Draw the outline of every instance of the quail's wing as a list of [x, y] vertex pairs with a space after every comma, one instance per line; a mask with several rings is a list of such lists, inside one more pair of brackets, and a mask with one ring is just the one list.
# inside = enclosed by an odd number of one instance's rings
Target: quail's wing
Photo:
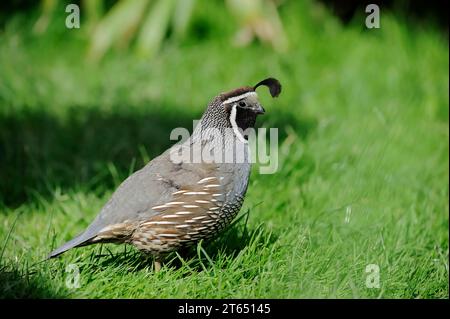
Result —
[[201, 224], [206, 211], [212, 219], [216, 219], [218, 211], [225, 201], [226, 189], [229, 181], [223, 177], [217, 176], [217, 166], [213, 164], [188, 164], [184, 163], [176, 164], [169, 160], [169, 152], [166, 152], [153, 160], [143, 168], [130, 176], [119, 186], [110, 199], [105, 205], [97, 217], [85, 232], [85, 237], [90, 238], [94, 241], [101, 240], [115, 240], [128, 237], [137, 226], [147, 222], [162, 225], [168, 225], [184, 218], [191, 213], [194, 222]]

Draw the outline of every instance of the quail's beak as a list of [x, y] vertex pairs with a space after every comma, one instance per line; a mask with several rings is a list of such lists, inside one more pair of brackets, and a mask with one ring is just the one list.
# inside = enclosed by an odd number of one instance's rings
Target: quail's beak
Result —
[[265, 109], [261, 106], [263, 105], [258, 104], [257, 105], [253, 110], [256, 114], [261, 115], [265, 113]]

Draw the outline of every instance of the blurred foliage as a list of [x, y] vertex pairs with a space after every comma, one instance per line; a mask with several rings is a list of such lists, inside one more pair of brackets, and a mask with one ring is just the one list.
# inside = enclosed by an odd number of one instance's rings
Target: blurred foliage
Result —
[[[180, 39], [186, 34], [196, 2], [196, 0], [121, 0], [116, 2], [110, 7], [106, 9], [105, 1], [99, 0], [82, 0], [81, 15], [86, 14], [85, 22], [89, 31], [85, 35], [89, 38], [88, 59], [94, 61], [99, 61], [111, 48], [126, 49], [132, 46], [137, 55], [146, 58], [154, 56], [159, 50], [164, 40], [171, 38]], [[233, 43], [240, 46], [247, 45], [255, 39], [267, 44], [277, 51], [284, 51], [287, 47], [287, 41], [277, 9], [277, 4], [272, 0], [228, 0], [222, 3], [223, 10], [227, 10], [235, 17], [234, 22], [239, 27]], [[41, 0], [41, 14], [34, 27], [35, 33], [41, 34], [45, 32], [56, 9], [61, 4], [54, 0]]]
[[331, 12], [340, 18], [345, 23], [349, 23], [358, 11], [362, 10], [368, 3], [374, 3], [384, 10], [388, 9], [408, 19], [410, 23], [418, 24], [419, 23], [425, 23], [429, 24], [432, 21], [448, 32], [448, 18], [447, 1], [434, 1], [412, 0], [379, 0], [375, 1], [359, 0], [348, 0], [344, 1], [340, 0], [317, 0], [328, 6]]

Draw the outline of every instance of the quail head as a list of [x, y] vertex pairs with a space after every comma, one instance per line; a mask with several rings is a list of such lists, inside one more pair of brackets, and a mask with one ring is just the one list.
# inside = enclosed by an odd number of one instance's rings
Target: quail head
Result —
[[192, 134], [186, 141], [176, 144], [130, 176], [121, 184], [85, 231], [49, 254], [49, 258], [55, 257], [72, 248], [98, 243], [130, 243], [140, 250], [155, 256], [156, 268], [160, 268], [159, 259], [167, 253], [193, 244], [202, 239], [211, 238], [228, 225], [240, 210], [247, 190], [251, 166], [246, 131], [254, 127], [257, 115], [265, 113], [254, 90], [261, 85], [267, 86], [273, 98], [278, 96], [281, 91], [280, 81], [270, 77], [252, 87], [246, 86], [216, 96], [209, 104]]

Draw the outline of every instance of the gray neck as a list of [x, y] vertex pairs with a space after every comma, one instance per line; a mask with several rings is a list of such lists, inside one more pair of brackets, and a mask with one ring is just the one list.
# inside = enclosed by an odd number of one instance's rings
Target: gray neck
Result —
[[[190, 139], [186, 143], [191, 147], [197, 147], [202, 144], [202, 152], [206, 152], [205, 149], [210, 149], [213, 157], [216, 159], [222, 158], [224, 163], [249, 163], [250, 161], [249, 147], [247, 142], [238, 137], [231, 126], [228, 118], [228, 114], [219, 109], [219, 106], [210, 106], [207, 112], [205, 112], [195, 129]], [[218, 153], [217, 157], [213, 156]], [[214, 107], [218, 108], [214, 111]]]

